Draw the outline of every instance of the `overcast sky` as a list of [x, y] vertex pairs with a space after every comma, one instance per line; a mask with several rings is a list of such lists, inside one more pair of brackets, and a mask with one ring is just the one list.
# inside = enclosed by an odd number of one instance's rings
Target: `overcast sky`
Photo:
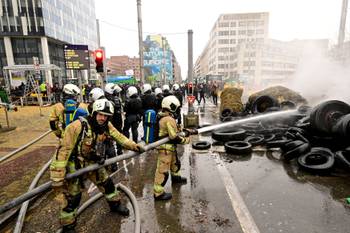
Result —
[[[202, 51], [209, 38], [209, 33], [220, 14], [229, 13], [266, 12], [270, 13], [269, 38], [284, 40], [303, 39], [317, 39], [324, 38], [331, 39], [332, 44], [336, 42], [338, 33], [342, 0], [142, 0], [143, 38], [150, 34], [160, 33], [166, 36], [181, 66], [183, 79], [187, 73], [187, 30], [192, 29], [194, 33], [194, 63]], [[95, 0], [96, 8], [96, 16], [100, 21], [101, 45], [106, 47], [107, 56], [116, 55], [138, 56], [137, 11], [136, 0]], [[171, 35], [166, 33], [181, 33]], [[347, 27], [346, 35], [349, 31], [349, 27]]]

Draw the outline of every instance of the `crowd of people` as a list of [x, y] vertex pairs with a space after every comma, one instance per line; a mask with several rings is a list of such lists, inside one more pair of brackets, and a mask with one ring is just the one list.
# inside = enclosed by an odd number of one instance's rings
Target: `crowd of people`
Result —
[[[85, 178], [91, 180], [104, 195], [112, 212], [116, 212], [124, 216], [129, 216], [129, 209], [122, 204], [120, 194], [109, 175], [113, 171], [117, 170], [117, 164], [106, 167], [102, 167], [81, 177], [68, 180], [64, 179], [67, 174], [73, 173], [77, 170], [96, 163], [103, 165], [106, 159], [111, 158], [123, 153], [123, 150], [131, 150], [141, 153], [145, 151], [144, 143], [140, 140], [138, 128], [142, 121], [145, 130], [151, 128], [154, 135], [154, 140], [169, 137], [170, 141], [156, 148], [157, 152], [157, 166], [154, 177], [153, 195], [155, 201], [165, 201], [172, 198], [172, 194], [165, 191], [164, 187], [170, 175], [173, 184], [184, 184], [188, 180], [180, 174], [181, 165], [177, 149], [177, 144], [185, 144], [190, 142], [189, 135], [198, 133], [192, 129], [182, 129], [181, 124], [181, 109], [186, 92], [183, 85], [174, 84], [171, 88], [167, 84], [160, 88], [145, 84], [141, 87], [135, 86], [122, 86], [112, 83], [107, 83], [103, 89], [94, 86], [90, 91], [88, 86], [81, 90], [75, 84], [66, 84], [63, 88], [61, 97], [58, 102], [54, 105], [49, 118], [50, 127], [59, 139], [59, 144], [50, 164], [50, 176], [53, 188], [59, 193], [63, 195], [60, 214], [60, 222], [63, 228], [63, 232], [75, 232], [76, 218], [76, 212], [80, 203]], [[144, 116], [149, 113], [154, 113], [156, 119], [154, 124]], [[82, 93], [85, 98], [83, 103], [78, 103], [78, 97]], [[142, 138], [144, 142], [149, 135], [144, 133]], [[186, 136], [178, 135], [182, 130]]]

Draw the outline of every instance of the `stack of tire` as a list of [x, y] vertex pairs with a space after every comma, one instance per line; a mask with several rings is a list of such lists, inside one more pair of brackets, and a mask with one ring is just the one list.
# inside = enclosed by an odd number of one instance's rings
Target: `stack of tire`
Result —
[[248, 101], [245, 108], [245, 112], [254, 114], [266, 112], [277, 111], [281, 109], [292, 109], [299, 105], [305, 105], [307, 102], [301, 95], [294, 91], [282, 86], [274, 86], [255, 93], [249, 96]]
[[242, 112], [243, 110], [243, 104], [241, 99], [243, 91], [244, 90], [240, 88], [230, 87], [226, 87], [222, 92], [220, 96], [221, 103], [220, 106], [220, 120], [222, 121], [226, 121], [231, 119], [231, 117]]
[[288, 129], [284, 135], [285, 143], [280, 145], [283, 160], [287, 162], [291, 161], [295, 159], [300, 167], [301, 169], [320, 174], [332, 172], [335, 167], [342, 167], [349, 171], [350, 171], [350, 150], [349, 146], [350, 132], [350, 106], [343, 102], [336, 100], [331, 100], [322, 103], [313, 108], [308, 116], [299, 121], [296, 125], [298, 127], [292, 127]]
[[310, 110], [307, 106], [300, 109], [299, 120], [295, 121], [293, 125], [269, 122], [268, 126], [265, 122], [257, 122], [247, 123], [239, 126], [239, 128], [219, 130], [212, 133], [212, 138], [217, 141], [224, 143], [226, 152], [230, 154], [239, 155], [246, 155], [250, 154], [253, 146], [263, 146], [267, 148], [280, 148], [282, 152], [281, 157], [285, 162], [296, 161], [301, 169], [318, 174], [330, 173], [336, 167], [340, 167], [350, 171], [350, 106], [343, 102], [336, 100], [331, 100], [322, 103]]

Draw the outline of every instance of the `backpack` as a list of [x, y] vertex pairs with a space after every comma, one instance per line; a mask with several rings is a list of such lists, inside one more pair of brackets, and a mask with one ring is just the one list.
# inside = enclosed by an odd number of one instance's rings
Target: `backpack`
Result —
[[[144, 142], [145, 140], [146, 144], [151, 143], [155, 141], [156, 135], [154, 130], [157, 124], [157, 116], [156, 112], [152, 109], [148, 110], [147, 110], [144, 115]], [[159, 125], [159, 122], [158, 123]], [[159, 126], [158, 127], [159, 129]]]
[[64, 121], [63, 125], [63, 129], [64, 129], [72, 122], [74, 118], [74, 114], [77, 109], [78, 104], [75, 100], [71, 99], [67, 99], [64, 104], [64, 108], [63, 117]]
[[162, 138], [159, 135], [160, 128], [159, 123], [161, 118], [159, 114], [157, 114], [156, 117], [156, 121], [154, 125], [153, 133], [154, 137], [154, 141], [153, 139], [154, 142], [159, 140]]

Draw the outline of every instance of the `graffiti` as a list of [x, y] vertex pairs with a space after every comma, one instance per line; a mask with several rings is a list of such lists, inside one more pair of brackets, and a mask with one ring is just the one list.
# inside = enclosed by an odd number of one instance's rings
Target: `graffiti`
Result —
[[166, 40], [159, 35], [155, 36], [148, 36], [144, 42], [144, 61], [145, 77], [151, 77], [150, 79], [158, 81], [162, 81], [162, 74], [164, 73], [166, 79], [172, 80], [173, 76], [172, 57], [172, 52]]

